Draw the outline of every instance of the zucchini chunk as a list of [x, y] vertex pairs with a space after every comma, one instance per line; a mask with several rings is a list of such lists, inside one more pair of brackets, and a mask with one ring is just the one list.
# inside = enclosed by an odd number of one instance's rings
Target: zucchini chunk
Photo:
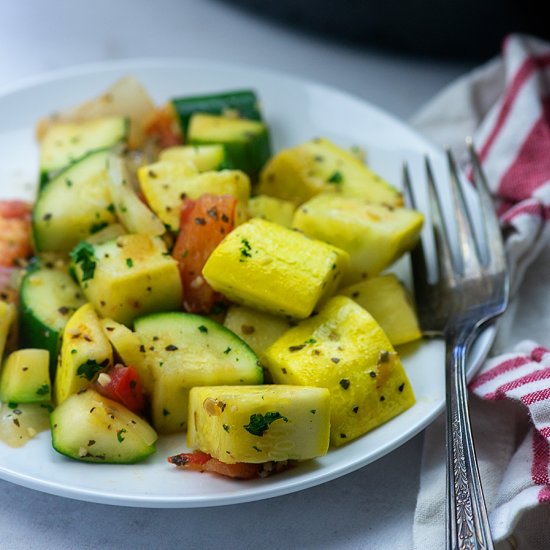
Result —
[[85, 301], [82, 291], [69, 274], [62, 269], [50, 268], [41, 265], [29, 271], [24, 276], [21, 284], [20, 337], [24, 347], [44, 349], [49, 351], [50, 373], [54, 378], [63, 330], [69, 318]]
[[0, 376], [0, 401], [11, 403], [42, 403], [51, 401], [51, 384], [49, 372], [49, 351], [41, 349], [20, 349], [11, 353], [4, 363]]
[[232, 168], [229, 164], [223, 145], [213, 144], [214, 145], [192, 146], [172, 146], [161, 151], [159, 157], [159, 161], [180, 162], [185, 163], [191, 161], [196, 167], [199, 172]]
[[[196, 166], [190, 161], [184, 162], [160, 161], [153, 164], [142, 167], [138, 170], [138, 176], [141, 188], [150, 207], [170, 230], [177, 231], [180, 227], [180, 215], [181, 207], [185, 198], [198, 199], [202, 194], [225, 195], [231, 195], [239, 200], [239, 208], [244, 211], [250, 194], [250, 181], [247, 175], [239, 170], [232, 170], [210, 171], [198, 174]], [[244, 212], [239, 216], [244, 219]]]
[[209, 95], [185, 97], [172, 99], [172, 104], [178, 116], [181, 128], [185, 136], [187, 133], [189, 122], [193, 114], [198, 113], [206, 113], [261, 121], [262, 119], [259, 102], [255, 93], [249, 90], [239, 90]]
[[271, 158], [261, 173], [258, 193], [264, 194], [291, 201], [298, 205], [323, 192], [332, 192], [363, 199], [373, 203], [394, 206], [403, 206], [404, 202], [401, 193], [367, 167], [351, 153], [337, 146], [326, 138], [318, 138], [295, 147], [283, 150]]
[[208, 318], [192, 314], [175, 312], [173, 313], [160, 313], [136, 319], [135, 330], [142, 343], [144, 352], [151, 367], [154, 382], [151, 401], [153, 425], [160, 432], [166, 433], [186, 430], [187, 424], [188, 400], [190, 387], [223, 384], [240, 385], [261, 384], [263, 380], [263, 371], [256, 355], [244, 341], [220, 324]]
[[249, 175], [255, 181], [261, 169], [268, 160], [271, 154], [270, 138], [268, 128], [263, 122], [197, 113], [191, 119], [188, 131], [188, 140], [190, 144], [197, 145], [222, 144], [230, 166], [241, 170]]
[[89, 389], [71, 396], [53, 411], [50, 418], [53, 448], [60, 453], [73, 459], [86, 462], [127, 464], [142, 461], [155, 452], [157, 435], [148, 423], [122, 405], [101, 395], [93, 390]]
[[363, 281], [340, 290], [340, 294], [351, 298], [370, 313], [379, 324], [394, 346], [408, 343], [421, 338], [422, 334], [412, 301], [406, 289], [396, 276], [391, 273]]
[[182, 302], [182, 286], [177, 263], [167, 252], [165, 244], [160, 238], [143, 235], [133, 234], [121, 236], [113, 240], [96, 245], [85, 242], [78, 245], [72, 253], [74, 273], [87, 298], [101, 315], [121, 323], [128, 325], [138, 316], [153, 312], [180, 309]]
[[203, 276], [212, 287], [233, 301], [278, 315], [287, 315], [297, 318], [307, 318], [322, 299], [332, 294], [339, 284], [342, 273], [349, 260], [347, 252], [328, 244], [313, 240], [300, 233], [270, 222], [255, 218], [236, 228], [214, 249], [203, 269]]
[[85, 121], [75, 122], [60, 122], [50, 125], [40, 145], [40, 157], [41, 185], [47, 183], [55, 173], [72, 164], [91, 152], [110, 148], [118, 144], [125, 142], [128, 136], [129, 126], [127, 119], [123, 117], [104, 117]]
[[63, 335], [60, 358], [56, 373], [54, 390], [56, 403], [60, 404], [70, 396], [85, 388], [97, 377], [98, 373], [108, 369], [112, 364], [113, 358], [111, 346], [103, 331], [98, 317], [92, 305], [88, 303], [79, 308], [72, 316], [66, 324]]
[[299, 230], [309, 237], [327, 242], [347, 251], [350, 255], [350, 262], [343, 276], [343, 284], [350, 284], [376, 275], [394, 262], [407, 251], [413, 248], [417, 241], [423, 224], [423, 214], [414, 210], [369, 203], [363, 200], [324, 193], [313, 198], [303, 204], [296, 210], [293, 221], [293, 227]]
[[49, 182], [40, 194], [34, 207], [32, 218], [34, 244], [38, 252], [54, 252], [67, 253], [80, 241], [97, 231], [116, 221], [110, 193], [107, 166], [108, 151], [99, 151], [88, 155], [62, 172]]
[[16, 406], [12, 403], [0, 403], [0, 440], [10, 446], [15, 448], [23, 446], [40, 432], [47, 430], [49, 427], [49, 419], [52, 408], [50, 404], [46, 403], [21, 403]]
[[229, 306], [223, 325], [233, 332], [247, 343], [255, 352], [260, 358], [265, 350], [281, 336], [292, 324], [286, 319], [264, 312], [244, 306], [234, 305]]
[[375, 428], [412, 406], [415, 402], [413, 390], [397, 354], [387, 337], [371, 315], [348, 297], [338, 296], [328, 301], [316, 316], [301, 322], [297, 326], [290, 329], [266, 350], [264, 357], [273, 380], [277, 384], [291, 384], [329, 388], [331, 396], [331, 444], [340, 446]]
[[235, 386], [195, 387], [190, 391], [189, 426], [187, 434], [187, 443], [190, 448], [200, 450], [225, 463], [261, 463], [271, 461], [306, 460], [326, 454], [329, 446], [330, 418], [330, 392], [325, 388], [278, 385], [261, 385], [257, 386]]

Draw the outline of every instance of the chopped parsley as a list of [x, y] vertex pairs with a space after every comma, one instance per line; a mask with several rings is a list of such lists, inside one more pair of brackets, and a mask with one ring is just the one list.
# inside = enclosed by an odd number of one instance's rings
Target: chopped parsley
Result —
[[208, 328], [206, 326], [202, 325], [201, 324], [198, 328], [198, 330], [202, 333], [206, 333], [208, 332]]
[[266, 412], [265, 415], [259, 414], [252, 414], [250, 417], [249, 424], [243, 426], [247, 431], [253, 435], [259, 436], [263, 436], [264, 432], [268, 430], [269, 426], [275, 421], [281, 419], [285, 421], [283, 422], [288, 422], [288, 418], [282, 415], [278, 412]]
[[90, 234], [94, 234], [100, 231], [106, 227], [108, 226], [108, 222], [104, 221], [99, 222], [95, 223], [90, 227]]
[[248, 240], [243, 238], [241, 241], [242, 246], [240, 249], [241, 256], [240, 261], [243, 262], [248, 258], [252, 257], [251, 252], [252, 249], [250, 244]]
[[74, 248], [70, 254], [71, 257], [76, 264], [80, 264], [82, 271], [82, 282], [93, 278], [96, 266], [96, 259], [94, 255], [94, 248], [89, 242], [82, 241]]
[[337, 170], [328, 178], [327, 182], [333, 184], [340, 184], [343, 180], [343, 176], [341, 172]]
[[90, 381], [93, 380], [96, 375], [105, 368], [107, 362], [99, 363], [93, 359], [88, 359], [87, 361], [79, 366], [77, 370], [77, 375], [81, 377], [85, 378]]
[[134, 262], [133, 262], [132, 258], [126, 258], [126, 266], [127, 264], [128, 268], [132, 268], [134, 266]]
[[119, 443], [121, 443], [123, 442], [125, 438], [123, 434], [127, 432], [128, 431], [124, 428], [119, 429], [121, 430], [117, 430], [117, 439]]
[[50, 389], [49, 385], [47, 384], [43, 384], [41, 387], [36, 390], [36, 394], [40, 396], [46, 395], [49, 393]]

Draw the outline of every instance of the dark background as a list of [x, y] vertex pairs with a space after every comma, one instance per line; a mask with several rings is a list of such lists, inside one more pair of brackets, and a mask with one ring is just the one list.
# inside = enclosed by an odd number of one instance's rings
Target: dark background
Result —
[[240, 6], [257, 14], [277, 20], [286, 25], [300, 28], [335, 39], [381, 46], [386, 49], [428, 56], [474, 60], [483, 60], [497, 53], [505, 36], [512, 32], [530, 33], [545, 38], [550, 38], [550, 0], [223, 0]]

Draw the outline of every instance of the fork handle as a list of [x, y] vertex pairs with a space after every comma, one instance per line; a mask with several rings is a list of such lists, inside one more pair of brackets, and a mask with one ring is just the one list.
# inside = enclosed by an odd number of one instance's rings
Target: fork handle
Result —
[[475, 326], [449, 332], [446, 339], [447, 463], [447, 548], [454, 550], [493, 549], [487, 512], [480, 479], [472, 436], [469, 416], [466, 374], [466, 358], [469, 347], [474, 338]]

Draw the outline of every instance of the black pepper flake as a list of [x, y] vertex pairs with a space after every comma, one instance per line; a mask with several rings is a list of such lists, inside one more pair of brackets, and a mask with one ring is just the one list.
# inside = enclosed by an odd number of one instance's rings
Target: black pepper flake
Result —
[[15, 425], [19, 427], [20, 427], [20, 423], [18, 419], [16, 418], [15, 418], [12, 420]]
[[381, 398], [379, 399], [381, 402], [385, 401], [385, 397], [383, 395], [379, 397]]
[[194, 220], [197, 225], [206, 225], [206, 220], [204, 218], [200, 217], [196, 217]]
[[52, 218], [52, 214], [51, 213], [47, 213], [43, 216], [43, 220], [46, 221], [50, 220]]
[[145, 353], [145, 347], [142, 343], [142, 345], [140, 345], [139, 351], [143, 353]]
[[345, 433], [340, 433], [340, 438], [344, 439], [348, 437], [347, 436]]
[[58, 308], [58, 312], [62, 315], [66, 315], [69, 311], [69, 308], [65, 306], [62, 306]]
[[228, 433], [230, 432], [230, 427], [228, 425], [224, 424], [222, 426], [224, 430]]
[[358, 406], [354, 406], [352, 409], [352, 410], [356, 415], [358, 412], [359, 408]]
[[243, 334], [249, 335], [254, 333], [255, 331], [255, 327], [251, 325], [247, 325], [243, 324], [241, 327], [241, 330]]
[[385, 363], [389, 362], [390, 358], [390, 352], [386, 350], [380, 352], [378, 358], [378, 364]]
[[178, 347], [172, 344], [171, 344], [165, 347], [166, 352], [167, 351], [174, 351], [178, 349]]
[[288, 348], [290, 352], [294, 352], [302, 350], [306, 345], [307, 344], [302, 344], [298, 345], [289, 346], [289, 348]]
[[340, 380], [339, 383], [344, 390], [346, 390], [349, 388], [350, 384], [350, 383], [349, 379], [345, 378], [344, 378]]
[[215, 206], [206, 211], [208, 212], [207, 213], [212, 219], [217, 220], [218, 220], [218, 211], [216, 206]]
[[403, 382], [398, 388], [399, 393], [400, 392], [403, 392], [405, 384]]
[[352, 293], [352, 298], [356, 298], [359, 297], [360, 293], [359, 291], [356, 291]]
[[198, 330], [202, 333], [208, 333], [208, 328], [206, 326], [202, 325], [201, 324], [198, 328]]
[[331, 360], [332, 362], [336, 364], [339, 363], [340, 359], [341, 358], [336, 357], [332, 357]]
[[88, 446], [93, 446], [96, 442], [95, 440], [91, 439], [88, 442]]
[[286, 368], [282, 367], [281, 370], [283, 374], [287, 374], [287, 372]]
[[148, 173], [149, 177], [154, 178], [152, 179], [157, 178], [157, 173], [150, 169], [149, 169]]
[[376, 372], [372, 371], [370, 371], [369, 374], [371, 378], [376, 378], [377, 375]]
[[221, 218], [221, 219], [224, 223], [228, 223], [229, 221], [229, 217], [224, 213], [222, 213]]

